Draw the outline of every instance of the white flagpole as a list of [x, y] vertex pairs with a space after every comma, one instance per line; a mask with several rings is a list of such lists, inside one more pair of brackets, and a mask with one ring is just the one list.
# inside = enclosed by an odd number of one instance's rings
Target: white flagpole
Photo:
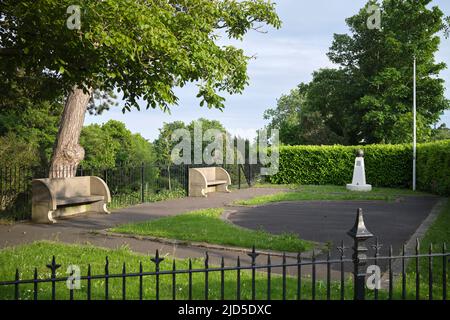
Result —
[[416, 155], [417, 149], [416, 151], [417, 146], [416, 125], [416, 109], [417, 105], [416, 96], [416, 57], [414, 57], [413, 74], [413, 105], [413, 191], [416, 191]]

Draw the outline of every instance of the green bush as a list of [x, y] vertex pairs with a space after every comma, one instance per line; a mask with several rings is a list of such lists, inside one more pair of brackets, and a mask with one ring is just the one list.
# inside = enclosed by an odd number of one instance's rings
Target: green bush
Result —
[[[365, 154], [366, 175], [368, 183], [378, 187], [411, 187], [412, 181], [412, 145], [370, 145], [366, 146], [284, 146], [280, 148], [279, 173], [270, 177], [270, 182], [277, 184], [323, 184], [344, 185], [352, 181], [353, 164], [356, 150], [363, 149]], [[450, 140], [418, 145], [417, 154], [417, 186], [419, 190], [432, 192], [443, 195], [450, 195]]]
[[450, 195], [450, 139], [433, 143], [419, 145], [417, 156], [417, 186], [419, 190], [427, 191], [441, 195]]

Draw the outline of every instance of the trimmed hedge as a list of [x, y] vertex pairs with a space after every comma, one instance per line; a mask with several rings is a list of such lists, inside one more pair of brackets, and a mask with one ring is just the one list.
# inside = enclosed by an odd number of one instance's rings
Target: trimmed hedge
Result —
[[418, 147], [417, 160], [417, 187], [419, 190], [428, 191], [437, 194], [450, 196], [450, 140], [447, 140], [429, 144], [423, 144]]
[[[356, 146], [286, 146], [280, 147], [279, 171], [276, 175], [269, 177], [270, 183], [281, 184], [323, 184], [344, 185], [352, 181], [353, 166], [356, 150], [363, 149], [365, 154], [366, 177], [368, 182], [377, 187], [391, 187], [410, 188], [412, 184], [412, 145], [378, 145]], [[442, 195], [450, 195], [450, 140], [433, 143], [419, 144], [417, 151], [417, 186], [419, 190], [426, 191]]]

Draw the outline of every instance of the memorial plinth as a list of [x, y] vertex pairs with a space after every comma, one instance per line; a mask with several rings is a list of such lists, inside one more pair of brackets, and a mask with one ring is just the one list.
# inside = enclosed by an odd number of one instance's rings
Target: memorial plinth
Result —
[[347, 184], [347, 189], [353, 191], [369, 191], [373, 190], [371, 185], [366, 183], [365, 171], [364, 158], [364, 154], [362, 150], [359, 150], [355, 159], [352, 182], [351, 184]]

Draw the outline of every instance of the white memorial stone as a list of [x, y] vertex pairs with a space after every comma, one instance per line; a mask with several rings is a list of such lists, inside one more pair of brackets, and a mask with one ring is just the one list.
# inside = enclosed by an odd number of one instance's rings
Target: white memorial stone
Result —
[[373, 190], [371, 185], [366, 183], [365, 170], [364, 159], [364, 155], [362, 150], [359, 150], [356, 157], [354, 167], [352, 183], [351, 184], [347, 184], [347, 189], [353, 191], [369, 191]]

